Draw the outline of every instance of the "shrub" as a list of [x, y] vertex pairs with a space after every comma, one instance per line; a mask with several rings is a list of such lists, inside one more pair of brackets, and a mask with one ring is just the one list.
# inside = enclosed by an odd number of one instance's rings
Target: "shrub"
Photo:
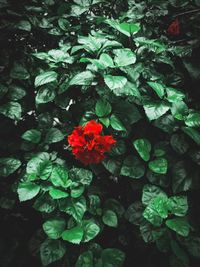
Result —
[[[152, 1], [126, 1], [76, 0], [69, 2], [49, 0], [42, 1], [12, 1], [0, 0], [0, 9], [2, 20], [0, 104], [1, 124], [1, 147], [2, 155], [0, 159], [1, 186], [2, 196], [0, 200], [5, 224], [14, 216], [26, 216], [20, 207], [25, 207], [30, 211], [28, 226], [32, 229], [27, 238], [33, 255], [40, 256], [42, 265], [56, 266], [58, 260], [62, 266], [91, 267], [108, 267], [133, 266], [133, 261], [140, 260], [140, 266], [194, 266], [199, 263], [200, 238], [199, 233], [199, 173], [200, 117], [197, 87], [200, 77], [198, 57], [199, 53], [199, 1]], [[2, 259], [2, 266], [11, 266], [14, 258], [7, 255], [17, 255], [20, 237], [15, 235], [16, 247], [12, 247]], [[38, 218], [35, 226], [31, 226], [32, 213]], [[145, 253], [152, 259], [149, 263], [141, 256]]]

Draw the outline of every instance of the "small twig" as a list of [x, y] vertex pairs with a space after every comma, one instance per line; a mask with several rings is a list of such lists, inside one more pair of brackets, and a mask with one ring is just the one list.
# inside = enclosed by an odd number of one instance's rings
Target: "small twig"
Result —
[[170, 42], [172, 43], [180, 43], [186, 41], [188, 41], [188, 39], [180, 39], [182, 40], [172, 41]]
[[200, 7], [199, 9], [192, 10], [183, 12], [175, 15], [172, 17], [176, 17], [188, 14], [193, 13], [200, 11]]

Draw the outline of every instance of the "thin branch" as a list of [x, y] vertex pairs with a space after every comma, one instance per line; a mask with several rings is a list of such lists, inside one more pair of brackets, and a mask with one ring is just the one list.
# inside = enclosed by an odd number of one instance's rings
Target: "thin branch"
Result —
[[175, 15], [172, 17], [176, 17], [188, 14], [194, 13], [200, 11], [200, 7], [199, 9], [192, 10], [183, 12]]

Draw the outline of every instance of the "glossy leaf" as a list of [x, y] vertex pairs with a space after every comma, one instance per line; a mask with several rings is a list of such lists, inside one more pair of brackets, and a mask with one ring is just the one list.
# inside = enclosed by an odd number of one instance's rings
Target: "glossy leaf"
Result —
[[22, 114], [22, 110], [21, 105], [17, 102], [12, 101], [10, 102], [9, 102], [1, 106], [0, 107], [0, 114], [2, 114], [7, 117], [13, 120], [18, 120], [20, 119]]
[[144, 161], [148, 161], [150, 158], [151, 147], [151, 143], [146, 139], [138, 139], [134, 141], [133, 144], [135, 148], [140, 156]]
[[39, 142], [41, 138], [41, 132], [35, 129], [31, 129], [31, 130], [26, 131], [22, 136], [23, 139], [27, 141], [29, 141], [36, 144], [39, 143]]
[[156, 173], [161, 174], [166, 174], [168, 169], [168, 163], [166, 159], [164, 158], [158, 158], [152, 161], [150, 161], [148, 165], [151, 170]]
[[77, 226], [68, 230], [65, 230], [62, 234], [62, 239], [66, 241], [70, 242], [74, 244], [79, 244], [81, 241], [83, 237], [83, 235], [84, 233], [82, 228]]
[[49, 192], [49, 195], [54, 199], [58, 199], [65, 198], [70, 195], [68, 193], [61, 190], [55, 188], [51, 188]]
[[102, 117], [106, 116], [111, 113], [112, 108], [109, 102], [108, 102], [104, 100], [101, 99], [97, 101], [95, 108], [95, 112], [98, 117]]
[[84, 232], [82, 242], [88, 242], [93, 239], [98, 235], [100, 231], [100, 227], [96, 223], [91, 220], [84, 220], [82, 224], [82, 225]]
[[60, 130], [56, 128], [52, 128], [50, 129], [49, 129], [47, 133], [45, 138], [45, 142], [50, 144], [53, 143], [59, 142], [63, 140], [64, 138], [64, 136]]
[[56, 72], [54, 71], [46, 71], [48, 72], [44, 72], [38, 75], [35, 79], [35, 87], [38, 87], [52, 82], [57, 81], [57, 76], [58, 76]]
[[15, 172], [21, 165], [21, 164], [20, 160], [13, 158], [0, 158], [0, 176], [5, 177], [6, 177]]
[[127, 66], [135, 63], [136, 61], [136, 57], [135, 53], [130, 50], [132, 49], [125, 48], [123, 49], [116, 49], [113, 51], [115, 55], [114, 61], [116, 65], [116, 66], [121, 67]]
[[118, 219], [117, 216], [114, 211], [110, 210], [106, 210], [103, 215], [102, 219], [104, 223], [105, 224], [111, 227], [117, 227], [118, 223]]
[[47, 239], [41, 244], [40, 249], [40, 255], [42, 262], [43, 266], [46, 266], [52, 263], [61, 259], [64, 255], [66, 251], [66, 248], [63, 243], [62, 244], [59, 240], [55, 240]]
[[30, 183], [26, 182], [28, 183], [20, 183], [17, 190], [20, 202], [29, 200], [33, 198], [38, 194], [40, 190], [40, 186], [36, 184]]
[[145, 186], [144, 184], [142, 198], [142, 202], [144, 205], [148, 205], [155, 197], [160, 196], [167, 197], [166, 193], [158, 187], [154, 185], [146, 184]]
[[60, 238], [62, 233], [64, 230], [66, 226], [65, 220], [63, 219], [51, 219], [47, 221], [43, 224], [43, 229], [45, 233], [46, 233], [48, 237], [52, 239], [56, 239]]
[[163, 98], [163, 97], [165, 93], [165, 89], [163, 85], [157, 82], [148, 82], [147, 84], [153, 89], [158, 96], [158, 97]]
[[124, 161], [121, 169], [121, 173], [119, 174], [126, 176], [136, 179], [142, 178], [145, 172], [145, 168], [144, 166], [138, 158], [134, 156], [128, 156]]
[[105, 75], [104, 78], [105, 83], [111, 90], [111, 91], [115, 92], [115, 90], [123, 88], [127, 82], [127, 78], [123, 76], [119, 76]]
[[177, 218], [173, 219], [168, 219], [166, 222], [167, 227], [174, 231], [178, 234], [182, 236], [187, 237], [189, 234], [190, 228], [189, 224], [185, 218]]

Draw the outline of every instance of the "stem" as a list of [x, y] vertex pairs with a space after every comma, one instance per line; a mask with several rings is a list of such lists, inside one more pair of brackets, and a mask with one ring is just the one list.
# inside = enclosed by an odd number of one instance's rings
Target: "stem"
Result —
[[172, 41], [170, 42], [174, 44], [180, 43], [188, 40], [186, 39], [180, 39], [182, 40]]
[[200, 11], [200, 7], [199, 9], [192, 10], [183, 12], [175, 15], [172, 17], [175, 17], [182, 16], [182, 15], [194, 13]]

